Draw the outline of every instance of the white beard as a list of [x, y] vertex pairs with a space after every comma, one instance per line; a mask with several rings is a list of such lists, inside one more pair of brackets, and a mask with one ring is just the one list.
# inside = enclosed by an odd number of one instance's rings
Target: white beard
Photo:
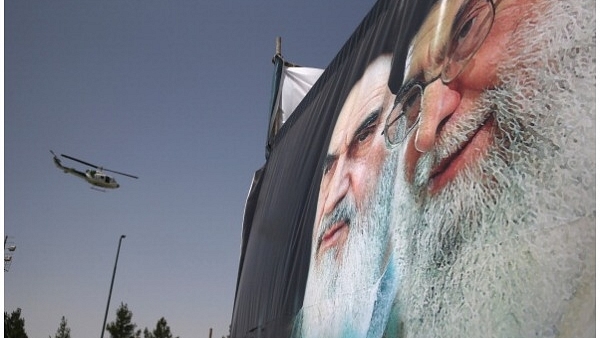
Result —
[[482, 113], [493, 107], [499, 132], [491, 148], [479, 164], [462, 172], [437, 195], [428, 197], [421, 186], [436, 155], [425, 154], [418, 165], [417, 186], [408, 186], [401, 171], [397, 176], [392, 223], [400, 283], [396, 306], [399, 313], [399, 335], [405, 337], [593, 337], [595, 332], [595, 17], [593, 1], [543, 1], [535, 9], [538, 23], [516, 33], [508, 63], [501, 66], [502, 87], [484, 93], [479, 106]]
[[[316, 248], [313, 242], [311, 253], [311, 264], [309, 270], [303, 307], [296, 319], [294, 335], [302, 337], [360, 337], [381, 336], [396, 291], [387, 289], [382, 295], [382, 283], [397, 285], [395, 281], [390, 284], [390, 279], [396, 278], [392, 271], [384, 272], [390, 261], [390, 234], [388, 225], [392, 188], [394, 180], [396, 161], [386, 161], [382, 169], [376, 190], [360, 208], [363, 212], [354, 213], [349, 229], [348, 239], [338, 258], [335, 250], [326, 251], [318, 261], [314, 259]], [[375, 333], [371, 325], [375, 328], [380, 333]], [[348, 204], [355, 205], [352, 199]], [[384, 323], [379, 325], [371, 322]]]

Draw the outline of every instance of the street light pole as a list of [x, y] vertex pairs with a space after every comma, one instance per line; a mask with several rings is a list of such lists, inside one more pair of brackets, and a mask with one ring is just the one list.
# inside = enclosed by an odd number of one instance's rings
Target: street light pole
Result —
[[121, 244], [122, 239], [126, 237], [125, 235], [121, 235], [119, 241], [117, 253], [111, 281], [110, 287], [107, 304], [104, 319], [101, 336], [101, 338], [103, 338], [105, 330], [107, 317], [108, 314], [111, 297], [114, 282], [117, 266], [119, 255]]

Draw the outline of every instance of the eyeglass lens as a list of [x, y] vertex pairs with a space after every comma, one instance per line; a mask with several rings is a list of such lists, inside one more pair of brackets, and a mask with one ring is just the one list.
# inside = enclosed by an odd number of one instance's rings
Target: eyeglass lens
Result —
[[418, 121], [420, 113], [421, 107], [422, 88], [418, 85], [414, 85], [406, 94], [403, 94], [399, 102], [394, 107], [386, 121], [386, 137], [389, 144], [394, 145], [403, 141], [406, 136]]
[[[471, 0], [459, 11], [459, 15], [456, 19], [451, 37], [450, 49], [446, 53], [445, 63], [440, 76], [443, 83], [449, 83], [458, 76], [480, 47], [490, 30], [493, 22], [494, 14], [494, 7], [490, 0]], [[391, 145], [395, 145], [403, 141], [416, 125], [420, 117], [421, 101], [423, 94], [423, 86], [417, 84], [404, 93], [402, 89], [399, 95], [403, 96], [387, 118], [385, 132], [387, 142]]]
[[442, 81], [446, 83], [450, 82], [458, 76], [482, 44], [490, 30], [493, 20], [493, 7], [489, 0], [475, 0], [468, 3], [457, 19], [455, 27], [451, 39], [450, 48], [447, 53], [446, 64], [441, 75]]

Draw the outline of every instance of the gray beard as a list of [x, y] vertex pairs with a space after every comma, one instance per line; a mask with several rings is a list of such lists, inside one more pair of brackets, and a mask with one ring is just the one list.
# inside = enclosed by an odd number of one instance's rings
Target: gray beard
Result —
[[[595, 278], [595, 16], [593, 1], [549, 1], [536, 6], [539, 22], [516, 33], [511, 50], [507, 51], [510, 60], [500, 68], [503, 86], [485, 93], [474, 113], [475, 119], [466, 123], [478, 123], [477, 117], [493, 110], [497, 128], [494, 143], [481, 161], [461, 173], [436, 196], [425, 194], [426, 178], [434, 162], [448, 150], [441, 148], [423, 156], [417, 166], [416, 183], [411, 187], [403, 180], [404, 174], [397, 175], [392, 223], [397, 262], [402, 277], [397, 298], [400, 325], [398, 335], [405, 337], [544, 337], [573, 336], [570, 319], [571, 302], [587, 296], [580, 294], [582, 284]], [[592, 320], [581, 335], [595, 334], [592, 306]], [[595, 296], [593, 292], [589, 298], [593, 304]]]
[[[390, 234], [388, 225], [392, 188], [390, 182], [394, 182], [396, 161], [385, 161], [375, 191], [360, 208], [361, 212], [349, 212], [355, 215], [351, 222], [347, 241], [338, 258], [335, 250], [329, 250], [317, 261], [315, 260], [316, 248], [314, 242], [311, 252], [312, 258], [306, 285], [306, 292], [302, 309], [297, 317], [294, 330], [296, 335], [304, 338], [311, 337], [367, 337], [372, 319], [386, 322], [389, 309], [377, 309], [376, 300], [382, 297], [378, 290], [386, 267], [390, 258]], [[385, 313], [385, 318], [372, 318], [374, 313]], [[387, 295], [391, 304], [394, 294]], [[350, 201], [351, 205], [357, 210], [354, 202]]]

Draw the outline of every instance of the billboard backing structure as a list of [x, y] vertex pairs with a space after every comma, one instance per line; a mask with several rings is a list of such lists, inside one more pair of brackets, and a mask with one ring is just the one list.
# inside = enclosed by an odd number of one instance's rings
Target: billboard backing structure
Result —
[[593, 1], [454, 0], [414, 1], [379, 0], [309, 92], [273, 137], [269, 136], [266, 165], [255, 173], [244, 213], [241, 257], [232, 320], [231, 337], [594, 337], [595, 329], [595, 17]]

